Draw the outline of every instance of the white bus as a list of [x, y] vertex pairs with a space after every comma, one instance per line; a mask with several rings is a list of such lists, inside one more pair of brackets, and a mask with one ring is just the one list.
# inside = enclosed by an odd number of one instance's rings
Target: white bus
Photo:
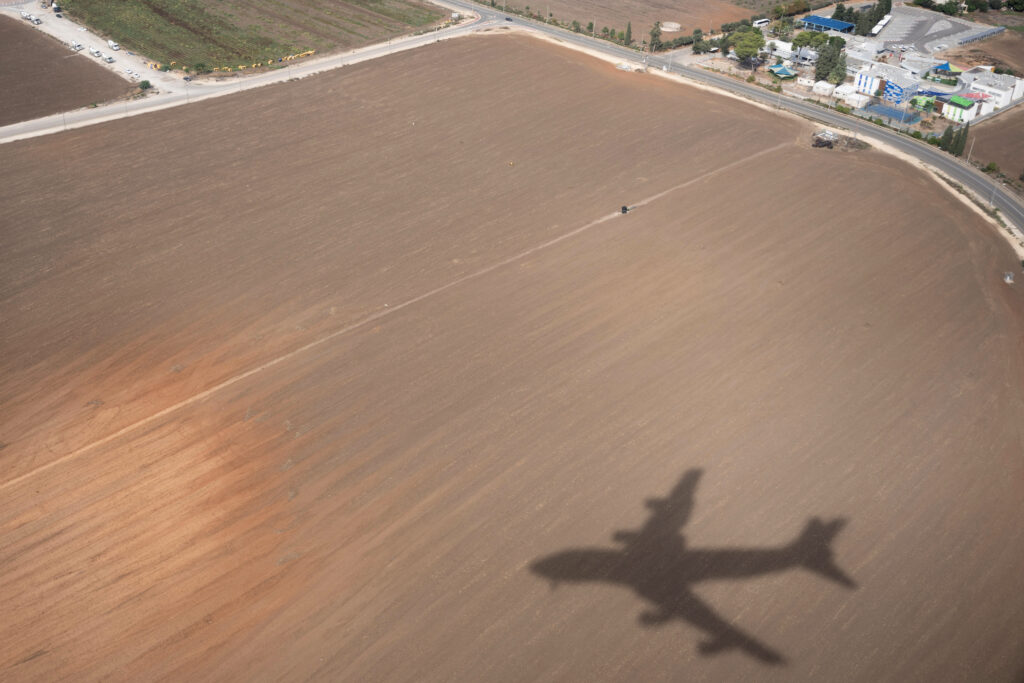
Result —
[[767, 26], [771, 23], [769, 19], [765, 18], [764, 19], [760, 19], [753, 22], [752, 26], [756, 28], [762, 28]]

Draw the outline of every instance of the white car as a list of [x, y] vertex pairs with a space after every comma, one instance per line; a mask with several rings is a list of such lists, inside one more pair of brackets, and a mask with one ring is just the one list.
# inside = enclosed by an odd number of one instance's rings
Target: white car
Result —
[[116, 61], [115, 60], [112, 56], [108, 55], [103, 55], [102, 60], [108, 63], [112, 63]]

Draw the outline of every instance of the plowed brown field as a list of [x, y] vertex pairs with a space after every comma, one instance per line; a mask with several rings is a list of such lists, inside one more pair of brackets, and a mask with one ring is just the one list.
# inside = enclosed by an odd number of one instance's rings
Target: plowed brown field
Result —
[[1018, 179], [1024, 172], [1024, 107], [1018, 107], [971, 128], [971, 133], [974, 140], [974, 148], [972, 152], [972, 160], [986, 164], [994, 161], [1010, 178]]
[[956, 47], [942, 53], [943, 57], [963, 66], [984, 65], [1009, 68], [1018, 72], [1024, 69], [1024, 34], [1013, 30], [1007, 30], [993, 37], [978, 42]]
[[[4, 680], [666, 680], [1014, 680], [1024, 669], [1020, 568], [1024, 562], [1024, 294], [999, 279], [1014, 259], [994, 230], [920, 172], [881, 154], [809, 149], [806, 125], [518, 36], [461, 39], [305, 80], [2, 147], [0, 252], [0, 564], [0, 671]], [[674, 515], [660, 540], [608, 570], [543, 558], [572, 547], [621, 548], [650, 513]], [[823, 567], [829, 556], [793, 539], [815, 517], [848, 520], [831, 544], [834, 564], [857, 584], [855, 589], [791, 566]], [[644, 502], [667, 494], [684, 470], [705, 470], [683, 539], [672, 535], [688, 507]]]
[[134, 86], [80, 54], [74, 53], [52, 38], [33, 29], [28, 23], [0, 15], [0, 116], [0, 126], [107, 101], [128, 93]]

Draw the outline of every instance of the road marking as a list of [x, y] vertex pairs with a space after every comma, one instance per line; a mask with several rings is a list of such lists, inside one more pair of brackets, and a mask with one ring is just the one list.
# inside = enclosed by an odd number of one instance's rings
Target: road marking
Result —
[[[201, 401], [252, 376], [269, 369], [332, 340], [453, 288], [468, 281], [480, 278], [496, 270], [563, 242], [621, 215], [620, 211], [615, 211], [556, 237], [395, 305], [390, 305], [359, 320], [282, 355], [221, 382], [214, 386], [133, 423], [107, 436], [79, 448], [63, 456], [0, 484], [0, 491], [13, 486], [24, 480], [68, 461], [114, 440], [178, 410]], [[648, 205], [670, 194], [722, 173], [761, 156], [779, 151], [793, 143], [786, 142], [741, 158], [643, 199], [631, 205], [631, 209]]]

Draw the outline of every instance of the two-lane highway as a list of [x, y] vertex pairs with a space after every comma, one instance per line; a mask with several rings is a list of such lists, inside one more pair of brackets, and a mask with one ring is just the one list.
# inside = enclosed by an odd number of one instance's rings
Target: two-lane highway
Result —
[[129, 102], [120, 102], [10, 125], [0, 129], [0, 143], [59, 131], [164, 108], [313, 74], [419, 47], [433, 42], [499, 26], [511, 26], [545, 35], [566, 45], [605, 55], [615, 60], [638, 63], [646, 59], [649, 68], [667, 71], [699, 83], [794, 113], [816, 122], [869, 136], [927, 164], [993, 204], [1008, 222], [1019, 228], [1024, 228], [1024, 205], [999, 183], [950, 155], [912, 138], [817, 105], [779, 95], [723, 75], [692, 66], [676, 64], [664, 56], [641, 54], [634, 50], [589, 36], [502, 12], [498, 9], [465, 0], [432, 0], [441, 7], [477, 18], [442, 31], [397, 39], [338, 55], [332, 55], [280, 70], [224, 82], [206, 81], [158, 97]]
[[[665, 56], [647, 55], [648, 68], [668, 71], [701, 84], [717, 88], [772, 107], [777, 107], [825, 125], [856, 132], [862, 136], [875, 138], [899, 151], [922, 161], [946, 176], [959, 183], [999, 210], [1006, 221], [1019, 228], [1024, 228], [1024, 205], [998, 182], [939, 149], [890, 129], [881, 127], [815, 104], [783, 96], [729, 77], [696, 67], [674, 64]], [[501, 13], [465, 0], [447, 0], [445, 4], [463, 11], [477, 11], [490, 22], [511, 17], [513, 25], [547, 35], [563, 43], [603, 54], [616, 59], [636, 63], [643, 60], [645, 56], [635, 50], [539, 22]]]

